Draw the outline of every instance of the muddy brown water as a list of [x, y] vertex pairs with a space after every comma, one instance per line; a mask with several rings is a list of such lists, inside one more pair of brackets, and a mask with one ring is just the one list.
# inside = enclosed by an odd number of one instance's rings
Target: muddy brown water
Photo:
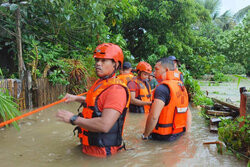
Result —
[[119, 166], [126, 167], [134, 166], [138, 167], [143, 166], [226, 166], [247, 166], [246, 162], [237, 159], [231, 155], [221, 155], [217, 153], [217, 149], [215, 145], [204, 146], [202, 142], [213, 141], [217, 141], [217, 135], [208, 132], [208, 128], [205, 124], [203, 119], [198, 115], [199, 111], [191, 107], [193, 117], [192, 122], [192, 126], [189, 132], [188, 132], [177, 141], [168, 143], [164, 142], [148, 141], [143, 141], [140, 137], [143, 131], [146, 117], [147, 115], [130, 113], [127, 116], [124, 132], [124, 137], [128, 151], [123, 151], [118, 154], [111, 157], [102, 159], [88, 156], [83, 154], [79, 145], [79, 140], [72, 134], [73, 126], [56, 120], [55, 116], [57, 109], [65, 109], [76, 113], [78, 104], [73, 103], [71, 104], [60, 104], [24, 119], [20, 123], [20, 132], [13, 127], [0, 129], [0, 166], [11, 167], [22, 167], [37, 166], [45, 167], [54, 166], [66, 167], [70, 166], [83, 167]]

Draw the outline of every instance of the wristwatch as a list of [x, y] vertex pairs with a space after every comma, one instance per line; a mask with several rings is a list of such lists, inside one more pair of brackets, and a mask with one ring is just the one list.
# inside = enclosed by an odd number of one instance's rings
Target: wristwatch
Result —
[[73, 115], [70, 119], [70, 123], [73, 125], [75, 125], [74, 122], [74, 120], [75, 122], [78, 117], [78, 115]]

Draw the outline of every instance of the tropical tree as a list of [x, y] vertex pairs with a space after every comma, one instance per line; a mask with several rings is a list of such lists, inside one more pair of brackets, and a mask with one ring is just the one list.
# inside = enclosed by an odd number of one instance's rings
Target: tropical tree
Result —
[[215, 19], [219, 16], [219, 12], [221, 3], [221, 0], [196, 0], [196, 3], [197, 1], [200, 5], [204, 6], [204, 8], [208, 10], [210, 14], [212, 19], [214, 20]]
[[234, 29], [230, 31], [226, 31], [219, 35], [218, 38], [215, 43], [219, 52], [227, 57], [228, 64], [229, 63], [238, 63], [242, 64], [247, 71], [248, 76], [250, 73], [250, 39], [250, 32], [249, 34], [250, 28], [250, 11], [247, 16], [243, 21], [243, 24], [241, 24], [237, 25]]
[[247, 6], [241, 9], [237, 12], [235, 13], [233, 17], [234, 17], [234, 18], [237, 23], [241, 22], [244, 17], [246, 16], [250, 9], [250, 5]]
[[123, 35], [127, 41], [129, 49], [137, 61], [144, 59], [145, 60], [149, 59], [149, 61], [155, 60], [155, 57], [161, 57], [173, 54], [180, 58], [189, 55], [193, 54], [192, 44], [195, 43], [195, 38], [192, 31], [193, 24], [200, 20], [204, 20], [208, 19], [208, 13], [199, 5], [190, 0], [184, 1], [179, 0], [175, 1], [162, 1], [158, 0], [152, 1], [143, 1], [141, 2], [137, 0], [132, 3], [137, 6], [139, 13], [137, 17], [132, 19], [127, 20], [123, 25]]

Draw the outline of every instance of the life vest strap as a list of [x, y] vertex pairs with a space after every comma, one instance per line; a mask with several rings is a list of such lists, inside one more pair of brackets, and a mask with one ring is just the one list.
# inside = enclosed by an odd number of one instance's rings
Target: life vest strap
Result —
[[80, 109], [81, 107], [85, 108], [87, 105], [85, 101], [83, 102], [82, 102], [77, 110], [79, 115], [79, 113], [81, 113]]
[[123, 142], [122, 146], [117, 150], [119, 151], [123, 149], [126, 150], [125, 142], [123, 140]]
[[158, 127], [166, 128], [169, 127], [173, 127], [173, 123], [167, 124], [160, 124], [158, 122], [155, 128], [158, 129]]
[[[146, 95], [146, 98], [147, 97], [150, 98], [151, 96], [151, 94], [150, 94]], [[138, 95], [138, 97], [145, 97], [145, 96], [145, 95]]]

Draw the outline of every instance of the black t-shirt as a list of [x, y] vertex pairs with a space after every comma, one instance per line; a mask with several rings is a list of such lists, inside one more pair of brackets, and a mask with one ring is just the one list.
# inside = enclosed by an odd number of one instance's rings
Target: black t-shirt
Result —
[[180, 75], [180, 79], [184, 84], [184, 78], [182, 72]]
[[[169, 104], [170, 98], [170, 91], [168, 86], [164, 84], [162, 84], [157, 87], [156, 86], [155, 95], [155, 99], [158, 99], [163, 101], [164, 103], [165, 101], [165, 106]], [[173, 141], [179, 138], [183, 133], [182, 131], [181, 133], [169, 135], [162, 135], [155, 133], [151, 133], [149, 137], [150, 139], [157, 140], [169, 141]]]
[[170, 98], [170, 91], [168, 86], [164, 84], [159, 85], [158, 88], [157, 86], [155, 91], [154, 98], [157, 99], [162, 100], [165, 104], [165, 106], [169, 104]]

